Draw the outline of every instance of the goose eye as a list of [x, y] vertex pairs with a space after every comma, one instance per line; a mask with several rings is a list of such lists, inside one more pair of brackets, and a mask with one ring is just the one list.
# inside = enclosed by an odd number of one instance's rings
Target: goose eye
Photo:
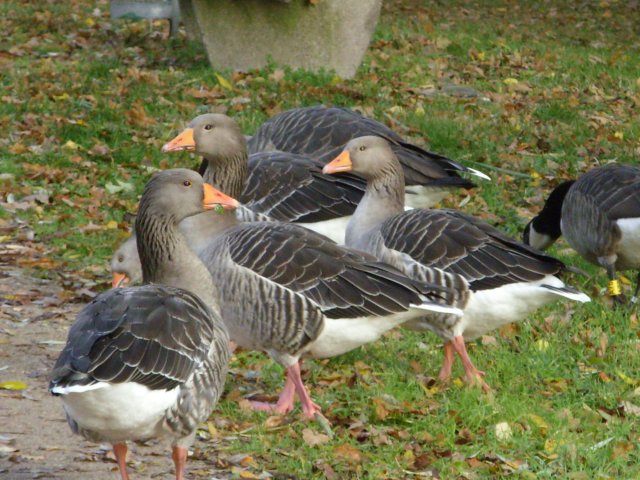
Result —
[[213, 125], [211, 124], [206, 124], [204, 127], [205, 130], [209, 130], [213, 129]]
[[118, 256], [117, 260], [120, 264], [121, 263], [124, 261], [124, 257], [122, 256]]
[[183, 183], [184, 186], [187, 187], [191, 187], [192, 183], [191, 181], [187, 180], [186, 179]]
[[358, 148], [359, 151], [363, 151], [367, 148], [363, 145], [362, 145]]

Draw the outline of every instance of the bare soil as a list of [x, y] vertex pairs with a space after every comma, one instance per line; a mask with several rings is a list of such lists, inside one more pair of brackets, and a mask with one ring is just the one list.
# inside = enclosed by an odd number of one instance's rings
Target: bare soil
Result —
[[[65, 291], [55, 282], [32, 278], [19, 268], [0, 264], [0, 382], [21, 381], [29, 386], [22, 390], [0, 389], [0, 479], [120, 479], [109, 445], [97, 445], [72, 434], [67, 424], [60, 400], [47, 392], [48, 375], [64, 343], [68, 329], [83, 304], [65, 302]], [[167, 440], [143, 445], [130, 444], [129, 472], [133, 480], [147, 478], [174, 478], [173, 467]], [[190, 457], [187, 466], [187, 478], [229, 479], [229, 472], [216, 468], [217, 457], [214, 444], [196, 441], [195, 454]]]

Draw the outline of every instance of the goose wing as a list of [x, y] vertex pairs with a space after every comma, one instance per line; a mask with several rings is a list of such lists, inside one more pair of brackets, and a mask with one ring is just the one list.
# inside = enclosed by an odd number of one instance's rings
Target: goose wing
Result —
[[640, 168], [631, 165], [611, 164], [591, 171], [579, 178], [570, 190], [570, 195], [579, 192], [586, 197], [591, 197], [595, 206], [605, 212], [608, 218], [615, 220], [623, 218], [633, 218], [640, 217]]
[[391, 267], [378, 261], [370, 255], [339, 246], [324, 236], [292, 224], [257, 223], [240, 225], [227, 234], [231, 258], [235, 263], [259, 276], [266, 282], [275, 283], [290, 291], [303, 296], [321, 309], [324, 315], [334, 318], [347, 318], [386, 315], [407, 310], [410, 306], [422, 304], [425, 297], [438, 301], [441, 287], [413, 281]]
[[357, 176], [346, 173], [337, 175], [323, 175], [322, 170], [323, 164], [306, 156], [285, 152], [260, 152], [249, 155], [249, 175], [241, 200], [250, 209], [264, 214], [276, 220], [287, 222], [318, 222], [352, 214], [364, 193], [366, 182]]
[[339, 154], [349, 140], [366, 135], [376, 135], [385, 138], [391, 145], [403, 167], [407, 185], [439, 184], [469, 188], [476, 186], [471, 182], [460, 177], [457, 172], [474, 172], [457, 162], [404, 141], [401, 136], [381, 123], [345, 108], [317, 106], [289, 110], [275, 116], [262, 125], [248, 142], [249, 152], [277, 150], [309, 155], [325, 164]]
[[459, 274], [466, 278], [474, 291], [495, 288], [509, 283], [535, 281], [548, 275], [558, 273], [564, 266], [560, 261], [545, 255], [530, 247], [510, 238], [488, 224], [463, 213], [451, 210], [425, 210], [415, 209], [399, 215], [384, 223], [380, 230], [385, 247], [407, 254], [421, 264]]
[[211, 311], [194, 295], [184, 290], [156, 285], [148, 285], [143, 287], [115, 289], [102, 293], [80, 312], [76, 321], [70, 330], [66, 344], [53, 370], [49, 390], [88, 386], [100, 382], [118, 383], [135, 382], [144, 385], [150, 389], [172, 389], [188, 380], [196, 368], [204, 362], [207, 356], [208, 346], [202, 341], [205, 334], [211, 335], [212, 329]]

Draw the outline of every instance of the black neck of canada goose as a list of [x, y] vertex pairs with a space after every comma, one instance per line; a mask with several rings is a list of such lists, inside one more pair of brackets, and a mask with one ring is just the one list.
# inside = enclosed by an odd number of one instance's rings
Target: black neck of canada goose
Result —
[[531, 220], [525, 229], [524, 236], [524, 242], [538, 249], [546, 249], [561, 236], [561, 222], [562, 206], [565, 198], [570, 188], [576, 181], [572, 180], [559, 184], [551, 193], [547, 199], [543, 208], [537, 216]]
[[[171, 192], [164, 189], [159, 179], [167, 176], [156, 175], [147, 185], [141, 199], [135, 225], [136, 241], [141, 264], [144, 284], [156, 283], [181, 288], [197, 295], [208, 305], [215, 305], [214, 286], [208, 270], [188, 245], [178, 226], [180, 221], [203, 211], [202, 207], [184, 214], [185, 205], [171, 200]], [[193, 189], [198, 188], [202, 183], [197, 173], [182, 169], [177, 169], [173, 172], [188, 172], [190, 176], [196, 175], [200, 182], [193, 181]]]

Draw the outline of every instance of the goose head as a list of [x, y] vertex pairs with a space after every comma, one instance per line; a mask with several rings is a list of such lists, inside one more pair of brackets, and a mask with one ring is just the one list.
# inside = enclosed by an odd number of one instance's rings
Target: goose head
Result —
[[[203, 181], [202, 177], [196, 172], [186, 169], [172, 169], [155, 174], [146, 186], [141, 201], [141, 209], [158, 212], [175, 219], [176, 223], [186, 218], [211, 209], [236, 209], [239, 205], [238, 201], [226, 195]], [[112, 278], [112, 287], [115, 288], [138, 282], [142, 279], [142, 268], [136, 242], [136, 236], [132, 235], [129, 239], [122, 244], [114, 254], [111, 260]]]
[[394, 167], [399, 167], [399, 163], [389, 144], [385, 139], [375, 136], [363, 136], [352, 140], [347, 143], [341, 154], [323, 168], [323, 173], [327, 174], [331, 174], [343, 172], [351, 172], [356, 173], [368, 180], [372, 179], [385, 175]]
[[181, 133], [162, 147], [162, 152], [191, 151], [207, 157], [228, 158], [238, 156], [239, 152], [246, 154], [246, 140], [237, 123], [231, 118], [223, 114], [210, 113], [195, 117]]

